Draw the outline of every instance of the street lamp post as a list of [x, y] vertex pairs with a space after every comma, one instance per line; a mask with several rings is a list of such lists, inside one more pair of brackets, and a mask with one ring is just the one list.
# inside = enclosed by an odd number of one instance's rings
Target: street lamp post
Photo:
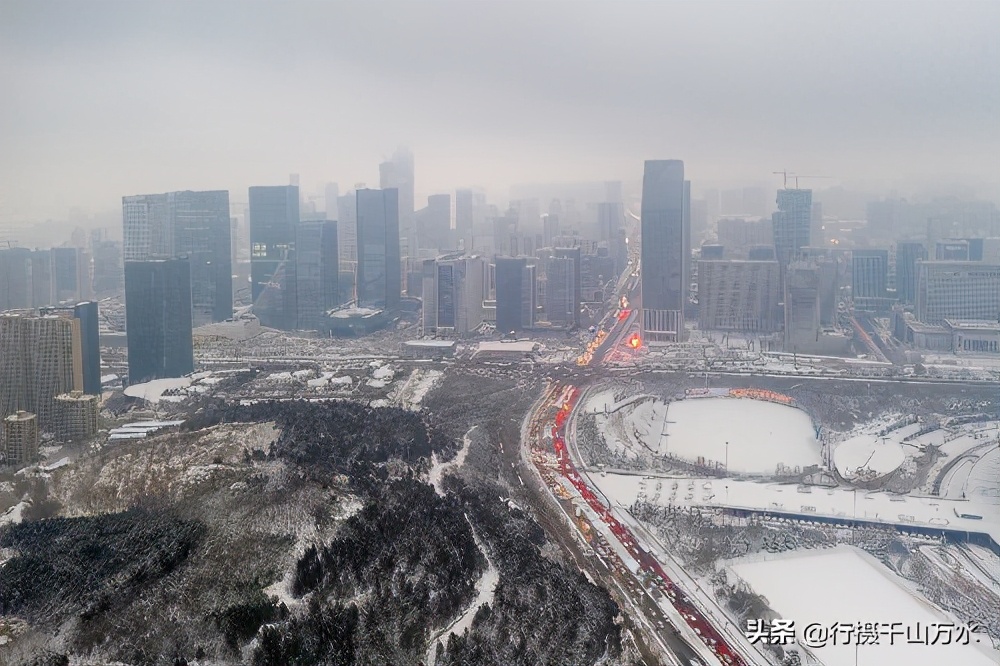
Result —
[[725, 470], [728, 477], [728, 451], [729, 443], [727, 440], [725, 443]]

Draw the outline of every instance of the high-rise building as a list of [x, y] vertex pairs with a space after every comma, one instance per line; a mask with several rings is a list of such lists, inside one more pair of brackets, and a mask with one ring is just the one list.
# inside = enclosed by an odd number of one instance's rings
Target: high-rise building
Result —
[[1000, 321], [1000, 265], [992, 265], [979, 262], [944, 261], [924, 261], [918, 263], [918, 282], [916, 304], [916, 319], [925, 324], [941, 324], [945, 319], [962, 320], [980, 320], [994, 322]]
[[785, 350], [791, 352], [807, 352], [815, 348], [820, 338], [820, 302], [819, 287], [820, 277], [819, 270], [814, 262], [804, 261], [793, 261], [787, 266], [784, 282], [784, 334]]
[[27, 248], [10, 248], [0, 249], [0, 311], [11, 309], [31, 308], [33, 303], [31, 264], [32, 253]]
[[718, 220], [717, 229], [718, 243], [726, 247], [731, 254], [741, 254], [756, 246], [770, 246], [773, 250], [774, 244], [773, 223], [771, 218], [759, 219], [751, 219], [735, 217], [725, 217]]
[[182, 191], [162, 194], [123, 196], [124, 259], [131, 262], [187, 256], [190, 267], [192, 318], [196, 326], [222, 321], [232, 317], [233, 312], [231, 219], [229, 212], [229, 195], [227, 191]]
[[496, 257], [495, 262], [496, 329], [502, 333], [523, 330], [532, 326], [535, 301], [534, 271], [528, 271], [534, 267], [529, 266], [525, 258]]
[[946, 240], [940, 240], [935, 242], [935, 260], [940, 261], [968, 261], [972, 260], [970, 256], [970, 245], [968, 241], [963, 239], [948, 239]]
[[438, 194], [429, 196], [427, 206], [416, 213], [417, 235], [420, 248], [438, 251], [443, 251], [451, 249], [453, 244], [451, 240], [451, 196], [447, 194]]
[[73, 317], [6, 314], [0, 316], [0, 418], [22, 409], [37, 415], [39, 426], [48, 429], [54, 425], [56, 414], [54, 396], [83, 388], [83, 372], [80, 321]]
[[856, 309], [871, 309], [878, 306], [874, 301], [883, 301], [887, 296], [888, 268], [888, 250], [853, 250], [852, 255], [852, 297]]
[[295, 269], [296, 287], [297, 329], [325, 331], [327, 327], [327, 312], [339, 305], [339, 256], [336, 221], [309, 220], [300, 222], [296, 231]]
[[156, 379], [180, 377], [194, 371], [193, 350], [190, 266], [186, 258], [125, 262], [126, 303], [126, 324], [129, 378], [131, 384], [141, 383]]
[[614, 270], [616, 276], [625, 270], [628, 260], [627, 251], [626, 234], [624, 226], [624, 205], [620, 202], [603, 202], [597, 204], [599, 239], [608, 243], [608, 252], [614, 263]]
[[407, 148], [399, 147], [390, 160], [380, 164], [380, 186], [382, 190], [397, 189], [398, 219], [397, 241], [402, 244], [402, 250], [399, 256], [414, 256], [417, 245], [416, 232], [414, 221], [415, 207], [414, 185], [415, 181], [414, 158], [412, 153]]
[[685, 283], [690, 259], [690, 233], [685, 223], [689, 219], [686, 213], [684, 167], [681, 160], [653, 160], [645, 162], [641, 211], [641, 243], [643, 331], [646, 342], [668, 342], [682, 340], [686, 337], [683, 312], [686, 303], [689, 286]]
[[699, 327], [704, 330], [723, 330], [760, 333], [770, 333], [779, 330], [778, 309], [780, 286], [778, 265], [776, 261], [700, 260], [698, 267]]
[[31, 252], [30, 260], [31, 298], [33, 308], [51, 305], [58, 302], [55, 290], [55, 274], [52, 260], [53, 256], [52, 252], [48, 250], [35, 250]]
[[357, 256], [357, 198], [355, 192], [338, 197], [337, 209], [338, 243], [339, 248], [341, 269], [352, 273], [356, 270]]
[[293, 186], [260, 186], [249, 188], [249, 228], [251, 248], [251, 293], [254, 309], [262, 325], [283, 330], [295, 329], [297, 312], [295, 289], [294, 262], [295, 236], [300, 217], [298, 188]]
[[94, 269], [93, 282], [93, 290], [98, 297], [119, 293], [123, 286], [123, 274], [122, 251], [121, 243], [110, 240], [101, 240], [93, 244], [92, 249]]
[[807, 189], [778, 189], [777, 198], [778, 209], [772, 216], [774, 242], [777, 259], [783, 271], [798, 254], [799, 250], [810, 245], [812, 210], [812, 191]]
[[393, 310], [398, 306], [401, 294], [401, 261], [399, 235], [399, 193], [394, 189], [373, 190], [360, 188], [357, 192], [357, 230], [356, 234], [358, 253], [357, 278], [357, 304], [364, 307]]
[[455, 195], [455, 213], [456, 233], [462, 248], [466, 253], [471, 253], [474, 248], [474, 220], [475, 220], [473, 191], [469, 189], [458, 189]]
[[561, 258], [567, 258], [573, 261], [572, 270], [573, 270], [572, 281], [573, 287], [572, 298], [573, 298], [571, 323], [576, 326], [580, 326], [580, 315], [582, 299], [583, 280], [582, 277], [582, 253], [580, 247], [558, 247], [553, 250], [553, 256]]
[[[81, 258], [79, 249], [75, 247], [57, 247], [50, 250], [52, 269], [54, 297], [54, 302], [71, 301], [79, 300], [81, 296]], [[51, 305], [51, 302], [44, 305]]]
[[897, 297], [901, 303], [911, 305], [915, 303], [917, 290], [917, 268], [918, 262], [928, 260], [928, 253], [926, 247], [922, 242], [898, 242], [896, 249], [896, 285]]
[[89, 438], [94, 436], [98, 431], [99, 400], [98, 396], [86, 394], [80, 391], [72, 391], [55, 397], [57, 418], [55, 430], [55, 434], [60, 441], [66, 441]]
[[73, 318], [79, 321], [81, 358], [83, 378], [82, 391], [87, 394], [100, 396], [101, 392], [101, 367], [99, 329], [99, 318], [98, 303], [93, 301], [79, 303], [73, 306], [55, 306], [40, 308], [40, 314], [44, 316], [59, 316]]
[[558, 256], [554, 255], [546, 258], [545, 310], [546, 318], [552, 325], [570, 328], [578, 323], [579, 312], [577, 293], [576, 269], [574, 265], [574, 259], [568, 256]]
[[23, 465], [31, 462], [38, 453], [38, 422], [35, 414], [20, 410], [3, 419], [3, 438], [5, 453], [5, 462], [9, 465]]
[[542, 218], [543, 234], [543, 247], [549, 248], [553, 247], [554, 239], [560, 235], [560, 225], [558, 215], [548, 214]]
[[[434, 295], [424, 301], [425, 312], [424, 323], [425, 332], [435, 332], [439, 334], [466, 335], [478, 328], [486, 319], [483, 298], [486, 275], [486, 262], [480, 257], [446, 256], [435, 260], [429, 283], [425, 281], [424, 290], [430, 289]], [[428, 262], [424, 262], [424, 268], [428, 268]]]

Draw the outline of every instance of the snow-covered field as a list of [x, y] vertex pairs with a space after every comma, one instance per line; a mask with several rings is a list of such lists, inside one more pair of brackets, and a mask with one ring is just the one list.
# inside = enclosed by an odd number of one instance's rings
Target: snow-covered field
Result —
[[841, 475], [846, 479], [863, 478], [872, 479], [886, 476], [900, 467], [903, 463], [906, 457], [901, 440], [918, 432], [922, 426], [918, 422], [893, 430], [882, 437], [872, 428], [867, 426], [866, 431], [838, 444], [834, 451], [834, 463]]
[[141, 398], [152, 403], [158, 403], [161, 399], [178, 401], [182, 399], [180, 396], [163, 398], [163, 393], [172, 389], [180, 389], [185, 388], [191, 385], [192, 381], [192, 377], [179, 377], [181, 378], [158, 379], [143, 383], [131, 385], [124, 390], [125, 396]]
[[779, 465], [790, 468], [821, 464], [821, 454], [810, 418], [804, 411], [785, 405], [752, 399], [719, 397], [676, 401], [671, 403], [666, 415], [664, 447], [671, 454], [686, 460], [695, 461], [699, 459], [721, 463], [734, 473], [755, 474], [773, 474]]
[[[785, 619], [793, 620], [799, 637], [802, 629], [811, 623], [819, 623], [826, 627], [839, 623], [877, 622], [881, 624], [901, 623], [902, 630], [919, 625], [926, 627], [955, 621], [918, 597], [905, 587], [904, 582], [864, 552], [848, 546], [841, 546], [830, 550], [801, 552], [754, 562], [736, 562], [731, 564], [732, 571], [768, 600], [770, 606]], [[995, 664], [1000, 656], [987, 645], [975, 644], [975, 634], [968, 645], [939, 645], [908, 644], [905, 633], [890, 644], [889, 636], [880, 636], [877, 645], [830, 645], [813, 649], [816, 656], [827, 666], [836, 666], [904, 664], [908, 666], [938, 666], [944, 664], [971, 666]]]

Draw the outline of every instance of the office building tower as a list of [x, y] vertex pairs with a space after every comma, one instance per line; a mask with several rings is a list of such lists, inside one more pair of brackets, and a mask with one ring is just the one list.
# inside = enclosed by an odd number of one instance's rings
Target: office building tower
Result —
[[441, 251], [452, 249], [451, 234], [451, 196], [447, 193], [428, 196], [428, 205], [416, 213], [417, 229], [417, 235], [420, 248]]
[[[448, 335], [466, 335], [476, 330], [486, 319], [483, 297], [486, 274], [486, 263], [482, 257], [470, 257], [452, 256], [440, 258], [434, 262], [431, 282], [425, 281], [424, 289], [431, 289], [433, 296], [424, 301], [425, 313], [424, 326], [426, 332]], [[427, 262], [424, 262], [425, 278], [427, 274]]]
[[545, 309], [546, 318], [552, 325], [561, 327], [570, 328], [578, 323], [579, 311], [577, 296], [578, 289], [574, 259], [568, 256], [559, 256], [553, 255], [546, 258]]
[[55, 432], [57, 439], [64, 441], [87, 439], [94, 436], [98, 429], [99, 403], [99, 396], [87, 394], [80, 391], [72, 391], [68, 393], [56, 396], [55, 401], [57, 414]]
[[295, 329], [297, 312], [295, 289], [294, 262], [295, 236], [300, 217], [298, 188], [293, 186], [260, 186], [249, 188], [249, 227], [251, 250], [251, 295], [255, 311], [262, 325], [283, 330]]
[[706, 330], [721, 330], [760, 333], [770, 333], [779, 330], [778, 309], [780, 289], [778, 265], [776, 261], [700, 260], [698, 267], [699, 328]]
[[1000, 265], [992, 265], [979, 262], [926, 261], [918, 263], [918, 281], [916, 305], [916, 319], [925, 324], [941, 324], [945, 319], [966, 320], [1000, 321]]
[[39, 427], [49, 429], [54, 425], [56, 414], [54, 396], [74, 390], [81, 390], [83, 386], [83, 372], [80, 321], [72, 317], [8, 314], [0, 316], [0, 418], [21, 410], [37, 414]]
[[814, 349], [819, 340], [820, 328], [819, 270], [814, 262], [804, 261], [794, 261], [786, 267], [784, 283], [784, 344], [786, 352], [806, 352]]
[[683, 193], [683, 227], [685, 234], [685, 240], [683, 250], [684, 254], [683, 293], [683, 303], [682, 307], [686, 310], [689, 306], [689, 298], [691, 291], [692, 250], [691, 241], [691, 182], [685, 179]]
[[603, 202], [597, 204], [597, 212], [599, 235], [599, 240], [607, 242], [608, 246], [608, 253], [614, 263], [614, 270], [616, 276], [625, 270], [628, 261], [627, 252], [626, 234], [624, 224], [624, 205], [620, 202]]
[[554, 247], [554, 239], [560, 236], [560, 225], [558, 215], [548, 214], [542, 218], [543, 234], [543, 247], [549, 248]]
[[356, 193], [357, 199], [357, 222], [356, 233], [358, 253], [357, 278], [357, 304], [362, 307], [393, 310], [398, 306], [401, 294], [401, 261], [399, 237], [399, 193], [394, 189], [373, 190], [360, 188]]
[[77, 319], [80, 332], [80, 345], [82, 369], [82, 391], [87, 394], [100, 396], [101, 392], [101, 365], [99, 331], [99, 316], [98, 303], [93, 301], [79, 303], [73, 306], [51, 306], [38, 309], [42, 316], [56, 316]]
[[573, 260], [572, 268], [573, 272], [572, 279], [573, 289], [572, 296], [573, 302], [571, 307], [573, 315], [571, 319], [573, 325], [579, 326], [583, 284], [582, 273], [582, 252], [580, 247], [556, 247], [553, 251], [553, 256]]
[[32, 462], [38, 453], [39, 447], [38, 421], [36, 415], [27, 411], [19, 410], [3, 419], [3, 436], [5, 460], [6, 465], [24, 465]]
[[93, 244], [92, 248], [93, 260], [93, 290], [98, 298], [119, 293], [123, 287], [123, 274], [122, 251], [121, 243], [109, 240], [102, 240]]
[[52, 259], [52, 252], [48, 250], [33, 250], [30, 255], [30, 260], [31, 302], [33, 307], [41, 307], [51, 305], [58, 302], [55, 290], [55, 274]]
[[534, 266], [528, 265], [526, 258], [518, 258], [496, 257], [495, 262], [495, 281], [496, 323], [497, 331], [505, 334], [514, 331], [520, 331], [534, 326], [535, 294], [535, 277]]
[[0, 311], [11, 309], [20, 309], [32, 307], [33, 299], [31, 264], [32, 253], [27, 248], [10, 248], [0, 249]]
[[508, 210], [507, 214], [495, 217], [492, 222], [493, 228], [493, 253], [496, 255], [507, 256], [513, 256], [516, 252], [517, 220], [516, 211]]
[[801, 248], [810, 246], [810, 241], [812, 206], [812, 191], [805, 189], [784, 189], [777, 192], [778, 209], [772, 216], [773, 233], [776, 256], [782, 270], [797, 256]]
[[935, 261], [971, 261], [969, 242], [961, 239], [949, 239], [947, 240], [940, 240], [935, 242]]
[[421, 318], [422, 327], [424, 336], [435, 333], [437, 318], [437, 306], [436, 299], [437, 295], [435, 287], [437, 276], [437, 262], [434, 258], [421, 261], [421, 301], [422, 305]]
[[684, 280], [688, 274], [687, 264], [690, 260], [689, 231], [686, 227], [684, 166], [681, 160], [655, 160], [645, 162], [641, 209], [642, 316], [644, 337], [647, 342], [665, 342], [680, 341], [686, 338], [683, 313], [689, 288]]
[[296, 287], [297, 329], [326, 331], [328, 327], [327, 313], [339, 304], [339, 255], [336, 221], [309, 220], [300, 222], [296, 230], [295, 271]]
[[81, 299], [81, 273], [84, 269], [82, 263], [79, 249], [75, 247], [59, 247], [50, 249], [53, 282], [54, 300], [44, 305], [67, 301], [75, 301]]
[[402, 245], [402, 250], [399, 256], [409, 256], [415, 254], [415, 249], [418, 247], [414, 222], [415, 201], [414, 188], [415, 177], [413, 155], [407, 148], [399, 147], [390, 160], [380, 164], [380, 186], [382, 190], [397, 189], [398, 219], [398, 240]]
[[458, 189], [455, 196], [455, 230], [460, 243], [460, 247], [467, 253], [471, 253], [474, 249], [475, 219], [473, 190], [468, 189]]
[[130, 384], [142, 383], [157, 379], [181, 377], [194, 371], [193, 351], [190, 265], [186, 258], [125, 262], [126, 308], [126, 324], [129, 380]]
[[338, 197], [337, 216], [337, 232], [341, 269], [352, 273], [356, 270], [357, 256], [357, 198], [355, 192]]
[[339, 213], [339, 201], [340, 193], [338, 183], [330, 182], [324, 186], [324, 208], [326, 219], [330, 221], [337, 221]]
[[[921, 242], [898, 242], [896, 249], [896, 287], [897, 297], [900, 302], [909, 305], [914, 304], [916, 299], [918, 274], [917, 270], [918, 262], [928, 260], [928, 253], [925, 245]], [[997, 263], [1000, 263], [999, 257]]]
[[852, 297], [855, 309], [864, 310], [878, 310], [886, 306], [884, 302], [887, 296], [888, 270], [888, 250], [853, 250], [852, 255]]
[[187, 256], [190, 268], [192, 317], [196, 326], [230, 319], [233, 313], [231, 221], [229, 211], [229, 195], [227, 191], [182, 191], [162, 194], [123, 196], [124, 258], [127, 263]]

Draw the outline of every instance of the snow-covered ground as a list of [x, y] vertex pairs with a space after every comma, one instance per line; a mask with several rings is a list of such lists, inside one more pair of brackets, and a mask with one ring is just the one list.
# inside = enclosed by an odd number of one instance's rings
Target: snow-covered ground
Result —
[[472, 426], [465, 434], [463, 438], [463, 445], [453, 460], [442, 462], [437, 459], [437, 455], [432, 453], [432, 463], [428, 477], [428, 481], [435, 489], [439, 495], [444, 495], [443, 489], [441, 484], [445, 473], [449, 469], [461, 467], [463, 465], [472, 441], [471, 437], [472, 433], [479, 426]]
[[169, 401], [177, 401], [183, 399], [178, 396], [168, 396], [164, 397], [163, 393], [171, 389], [182, 389], [191, 385], [192, 381], [192, 377], [179, 377], [181, 378], [158, 379], [143, 383], [131, 385], [124, 390], [124, 394], [131, 397], [141, 398], [152, 403], [158, 403], [161, 399]]
[[741, 398], [718, 397], [682, 400], [671, 403], [666, 415], [664, 446], [671, 454], [686, 460], [696, 461], [701, 458], [726, 465], [734, 473], [757, 474], [774, 474], [778, 465], [790, 468], [821, 464], [821, 453], [810, 418], [805, 412], [793, 407], [764, 401]]
[[443, 372], [438, 370], [414, 369], [404, 383], [396, 387], [391, 399], [405, 409], [418, 410], [424, 397], [443, 376]]
[[973, 666], [995, 664], [1000, 656], [987, 645], [974, 643], [979, 636], [973, 635], [969, 645], [927, 645], [907, 642], [906, 628], [926, 627], [955, 621], [910, 591], [898, 577], [863, 551], [847, 546], [839, 546], [827, 551], [801, 551], [757, 561], [737, 561], [731, 564], [732, 571], [768, 600], [769, 606], [785, 619], [794, 621], [798, 638], [802, 637], [801, 630], [811, 623], [818, 623], [826, 627], [841, 623], [856, 627], [858, 623], [877, 622], [882, 625], [899, 623], [904, 634], [891, 642], [889, 636], [880, 636], [877, 645], [839, 644], [813, 648], [815, 655], [827, 666], [838, 666], [904, 664], [908, 666], [938, 666], [942, 664]]
[[907, 458], [903, 448], [902, 440], [918, 432], [921, 426], [918, 422], [891, 431], [882, 437], [870, 426], [861, 433], [836, 445], [833, 456], [835, 466], [840, 474], [847, 479], [864, 478], [869, 480], [886, 476], [900, 467]]

